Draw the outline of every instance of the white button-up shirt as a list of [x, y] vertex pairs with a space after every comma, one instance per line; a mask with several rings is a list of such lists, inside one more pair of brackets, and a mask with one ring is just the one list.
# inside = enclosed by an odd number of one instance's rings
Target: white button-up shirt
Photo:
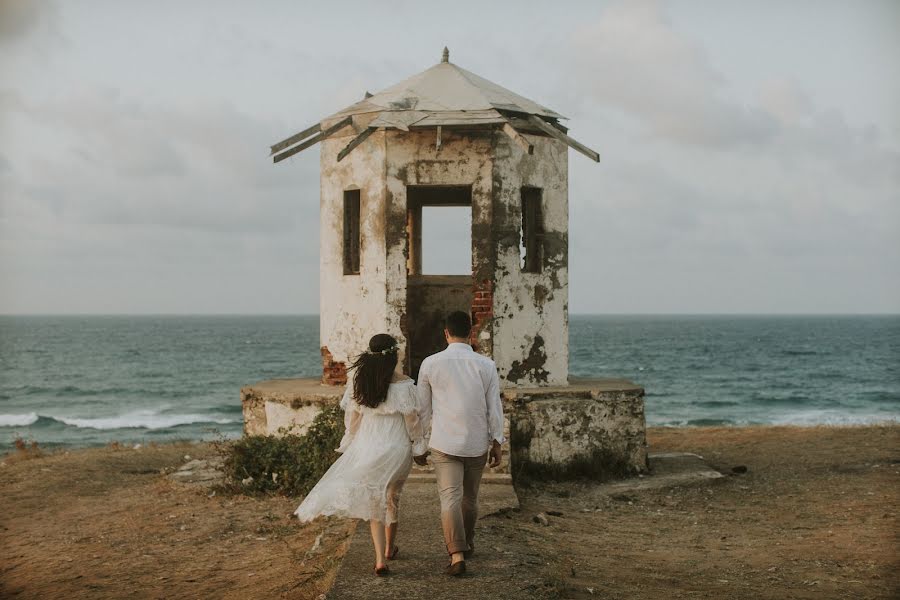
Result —
[[431, 425], [430, 447], [446, 454], [467, 457], [481, 456], [487, 452], [493, 440], [503, 443], [505, 439], [503, 435], [504, 422], [497, 369], [493, 360], [477, 353], [466, 343], [451, 343], [446, 350], [427, 357], [422, 363], [419, 371], [418, 388], [420, 403], [420, 414], [425, 430]]

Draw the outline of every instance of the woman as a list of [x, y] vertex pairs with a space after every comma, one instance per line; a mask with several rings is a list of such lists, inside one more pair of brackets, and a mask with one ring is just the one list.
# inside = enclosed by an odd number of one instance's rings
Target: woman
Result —
[[388, 334], [377, 334], [370, 339], [367, 351], [357, 357], [350, 367], [352, 376], [340, 404], [345, 413], [345, 434], [337, 451], [343, 453], [310, 492], [295, 512], [302, 521], [309, 521], [320, 515], [334, 515], [369, 520], [376, 560], [374, 573], [379, 576], [389, 574], [385, 559], [395, 559], [399, 550], [396, 543], [399, 497], [411, 467], [413, 456], [425, 455], [427, 444], [417, 410], [417, 394], [414, 381], [398, 370], [398, 343]]

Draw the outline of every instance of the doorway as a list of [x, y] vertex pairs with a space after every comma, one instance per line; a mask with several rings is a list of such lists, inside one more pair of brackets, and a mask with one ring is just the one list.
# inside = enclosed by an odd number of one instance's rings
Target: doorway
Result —
[[472, 186], [419, 185], [407, 187], [407, 223], [408, 245], [407, 326], [411, 376], [417, 380], [420, 365], [426, 357], [447, 348], [443, 333], [443, 319], [450, 312], [460, 310], [469, 313], [472, 303], [472, 237], [471, 232], [472, 210]]

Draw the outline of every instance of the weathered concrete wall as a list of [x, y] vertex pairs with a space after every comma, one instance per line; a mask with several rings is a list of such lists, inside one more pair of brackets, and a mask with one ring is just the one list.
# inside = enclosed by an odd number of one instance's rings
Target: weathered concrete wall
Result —
[[[399, 338], [406, 367], [411, 367], [406, 346], [410, 340], [409, 320], [422, 317], [407, 310], [412, 306], [407, 279], [408, 238], [407, 229], [407, 185], [459, 185], [472, 186], [472, 301], [469, 308], [474, 318], [473, 344], [479, 352], [495, 358], [503, 384], [518, 386], [566, 385], [568, 374], [568, 220], [567, 147], [555, 139], [528, 134], [535, 153], [529, 155], [499, 130], [444, 131], [438, 148], [434, 130], [404, 132], [392, 130], [376, 133], [338, 164], [335, 156], [353, 137], [349, 127], [344, 135], [327, 139], [322, 145], [321, 218], [321, 338], [326, 381], [339, 384], [344, 367], [374, 333], [385, 332]], [[542, 272], [523, 273], [520, 255], [521, 223], [521, 189], [526, 186], [542, 189], [543, 233], [541, 237]], [[359, 275], [343, 275], [343, 191], [359, 187], [361, 199], [361, 266]], [[361, 120], [354, 128], [359, 130], [365, 123]]]
[[284, 432], [301, 435], [305, 432], [323, 406], [338, 403], [344, 391], [343, 387], [324, 385], [319, 380], [309, 379], [280, 379], [261, 382], [241, 388], [241, 399], [245, 435], [276, 435]]
[[[241, 388], [241, 399], [243, 414], [245, 435], [273, 435], [278, 436], [286, 434], [303, 435], [323, 408], [330, 405], [337, 405], [344, 392], [344, 387], [340, 386], [325, 385], [314, 379], [279, 379], [261, 382]], [[488, 469], [492, 474], [510, 474], [510, 445], [503, 446], [503, 457], [499, 466]], [[420, 474], [433, 473], [433, 467], [430, 463], [424, 467], [413, 466], [413, 472]], [[506, 407], [504, 434], [509, 440], [510, 434], [509, 409]]]
[[[353, 356], [364, 350], [369, 338], [379, 332], [400, 333], [389, 326], [397, 320], [392, 313], [389, 317], [388, 278], [385, 248], [386, 209], [384, 168], [385, 160], [385, 132], [378, 132], [369, 137], [362, 146], [337, 163], [337, 155], [366, 123], [361, 115], [354, 124], [355, 129], [345, 128], [341, 134], [321, 142], [320, 238], [320, 336], [324, 361], [347, 365]], [[344, 275], [343, 250], [343, 192], [349, 189], [360, 189], [360, 274]], [[326, 380], [330, 372], [336, 374], [340, 369], [326, 363]], [[331, 383], [342, 383], [333, 376]]]
[[[627, 475], [647, 471], [647, 458], [643, 401], [644, 389], [624, 380], [575, 380], [568, 386], [531, 388], [507, 387], [502, 390], [505, 418], [505, 434], [508, 440], [501, 465], [490, 471], [498, 473], [530, 474], [541, 478], [598, 477]], [[314, 379], [284, 379], [265, 381], [241, 389], [245, 435], [280, 435], [284, 433], [303, 434], [324, 406], [337, 404], [344, 391], [343, 387], [325, 385]], [[416, 471], [431, 471], [431, 466]]]
[[549, 387], [528, 389], [507, 388], [504, 393], [510, 415], [512, 464], [514, 474], [526, 474], [542, 478], [564, 479], [578, 477], [605, 478], [630, 475], [645, 472], [648, 466], [646, 445], [643, 389], [626, 381], [574, 383], [567, 387]]
[[[534, 147], [533, 155], [529, 155], [501, 132], [497, 132], [493, 165], [493, 217], [492, 232], [496, 245], [493, 298], [493, 320], [494, 358], [504, 384], [521, 386], [566, 385], [568, 377], [568, 211], [567, 146], [555, 139], [525, 134]], [[523, 272], [520, 254], [520, 242], [522, 234], [521, 189], [526, 186], [540, 188], [542, 192], [543, 234], [541, 238], [542, 269], [540, 273]]]

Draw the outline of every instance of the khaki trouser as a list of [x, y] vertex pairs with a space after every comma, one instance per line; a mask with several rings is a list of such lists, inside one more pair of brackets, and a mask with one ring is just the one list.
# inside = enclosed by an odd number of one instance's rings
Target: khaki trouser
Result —
[[463, 552], [473, 547], [475, 525], [477, 518], [477, 499], [480, 482], [487, 458], [487, 453], [477, 457], [463, 457], [451, 455], [432, 449], [432, 461], [440, 495], [442, 528], [448, 553]]

